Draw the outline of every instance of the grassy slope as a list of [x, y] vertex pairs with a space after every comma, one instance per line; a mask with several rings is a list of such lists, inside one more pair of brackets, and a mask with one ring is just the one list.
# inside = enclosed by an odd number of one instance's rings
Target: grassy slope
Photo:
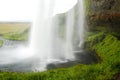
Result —
[[18, 41], [23, 40], [27, 40], [28, 38], [29, 27], [28, 29], [27, 27], [24, 31], [20, 32], [12, 33], [8, 33], [3, 35], [4, 38], [10, 40], [20, 40]]
[[120, 58], [119, 60], [120, 56], [120, 42], [116, 37], [109, 33], [100, 32], [100, 33], [93, 34], [93, 36], [89, 37], [88, 40], [90, 44], [88, 45], [90, 45], [90, 49], [95, 50], [101, 58], [102, 60], [102, 61], [99, 66], [100, 68], [101, 66], [101, 70], [102, 72], [98, 75], [101, 75], [102, 80], [106, 80], [109, 79], [111, 80], [116, 73], [120, 72]]
[[5, 22], [7, 23], [3, 22], [5, 23], [0, 23], [0, 34], [12, 33], [21, 32], [25, 30], [26, 28], [30, 27], [30, 24], [28, 23], [9, 23]]
[[120, 42], [117, 38], [110, 34], [106, 34], [102, 32], [98, 33], [93, 33], [89, 36], [87, 40], [89, 47], [89, 49], [91, 49], [97, 52], [101, 59], [101, 62], [97, 64], [85, 65], [80, 64], [69, 68], [62, 68], [51, 70], [45, 71], [47, 72], [27, 73], [20, 73], [12, 72], [14, 73], [8, 72], [0, 72], [0, 80], [114, 80], [115, 78], [115, 74], [119, 72], [120, 72]]
[[24, 23], [20, 22], [22, 23], [18, 22], [20, 23], [14, 23], [16, 22], [12, 23], [8, 22], [9, 23], [5, 22], [7, 23], [3, 22], [5, 23], [0, 23], [0, 35], [2, 35], [2, 37], [3, 37], [10, 40], [27, 40], [28, 33], [27, 35], [28, 32], [25, 31], [29, 29], [27, 28], [29, 28], [31, 24], [29, 23]]

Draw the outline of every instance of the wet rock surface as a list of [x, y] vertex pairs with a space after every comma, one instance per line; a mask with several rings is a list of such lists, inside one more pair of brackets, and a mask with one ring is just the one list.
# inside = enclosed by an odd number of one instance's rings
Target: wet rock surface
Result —
[[83, 51], [79, 52], [75, 52], [75, 55], [76, 59], [74, 60], [68, 60], [67, 62], [63, 63], [52, 63], [47, 65], [47, 69], [61, 68], [73, 66], [79, 64], [89, 64], [87, 65], [94, 63], [98, 63], [99, 59], [97, 55], [95, 53], [87, 51]]
[[111, 11], [118, 11], [116, 12], [120, 11], [120, 8], [119, 10], [120, 4], [119, 6], [120, 1], [118, 0], [90, 0], [90, 10], [96, 13], [100, 12]]
[[120, 25], [119, 21], [120, 23], [120, 0], [90, 0], [89, 3], [90, 1], [88, 16], [87, 14], [87, 19], [86, 19], [88, 23], [90, 29], [91, 29], [95, 28], [94, 29], [103, 27], [107, 29], [109, 31], [119, 31], [120, 29], [119, 27]]

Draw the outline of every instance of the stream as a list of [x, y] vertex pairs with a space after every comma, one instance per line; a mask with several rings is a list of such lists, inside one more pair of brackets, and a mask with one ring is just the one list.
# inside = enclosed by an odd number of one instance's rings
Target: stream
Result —
[[[32, 52], [25, 52], [28, 47], [28, 42], [26, 41], [14, 41], [5, 39], [1, 37], [0, 36], [0, 40], [3, 40], [3, 45], [0, 49], [0, 70], [3, 71], [7, 71], [16, 72], [14, 71], [21, 72], [27, 72], [36, 71], [36, 67], [39, 66], [39, 62], [38, 64], [39, 59], [33, 58], [35, 56], [30, 54]], [[63, 63], [55, 62], [51, 63], [46, 66], [46, 70], [48, 69], [52, 69], [64, 67], [68, 67], [73, 66], [79, 64], [90, 64], [94, 62], [95, 64], [98, 60], [97, 56], [92, 53], [93, 52], [85, 51], [81, 51], [79, 52], [74, 52], [75, 54], [76, 59], [74, 60], [67, 60], [67, 61]], [[43, 62], [44, 64], [44, 61]], [[42, 62], [41, 63], [42, 65]]]
[[4, 41], [3, 42], [3, 44], [1, 48], [0, 49], [0, 50], [5, 49], [16, 48], [20, 46], [27, 46], [28, 42], [26, 41], [20, 41], [8, 40], [2, 37], [0, 37], [0, 40]]

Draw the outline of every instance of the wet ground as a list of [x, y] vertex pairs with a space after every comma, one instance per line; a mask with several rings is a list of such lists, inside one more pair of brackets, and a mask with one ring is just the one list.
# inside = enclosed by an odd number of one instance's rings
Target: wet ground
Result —
[[47, 65], [47, 69], [51, 69], [64, 67], [68, 67], [73, 66], [79, 64], [84, 64], [88, 65], [93, 63], [97, 63], [99, 60], [98, 56], [93, 52], [85, 51], [80, 51], [78, 52], [74, 52], [75, 56], [75, 60], [68, 60], [67, 62], [63, 63], [52, 63]]

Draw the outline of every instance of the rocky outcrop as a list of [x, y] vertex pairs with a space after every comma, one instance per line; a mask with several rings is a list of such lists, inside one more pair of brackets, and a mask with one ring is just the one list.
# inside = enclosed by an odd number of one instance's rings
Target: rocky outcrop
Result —
[[96, 15], [91, 15], [91, 16], [90, 20], [94, 21], [98, 20], [111, 21], [115, 19], [120, 19], [120, 13], [99, 13]]
[[89, 25], [96, 26], [104, 26], [112, 28], [111, 29], [115, 28], [120, 29], [120, 28], [118, 28], [120, 25], [119, 21], [120, 23], [120, 0], [90, 0], [89, 3], [90, 3], [89, 7], [88, 18], [87, 16], [88, 20], [87, 18]]
[[90, 11], [93, 13], [99, 13], [112, 12], [120, 12], [120, 0], [90, 0]]

